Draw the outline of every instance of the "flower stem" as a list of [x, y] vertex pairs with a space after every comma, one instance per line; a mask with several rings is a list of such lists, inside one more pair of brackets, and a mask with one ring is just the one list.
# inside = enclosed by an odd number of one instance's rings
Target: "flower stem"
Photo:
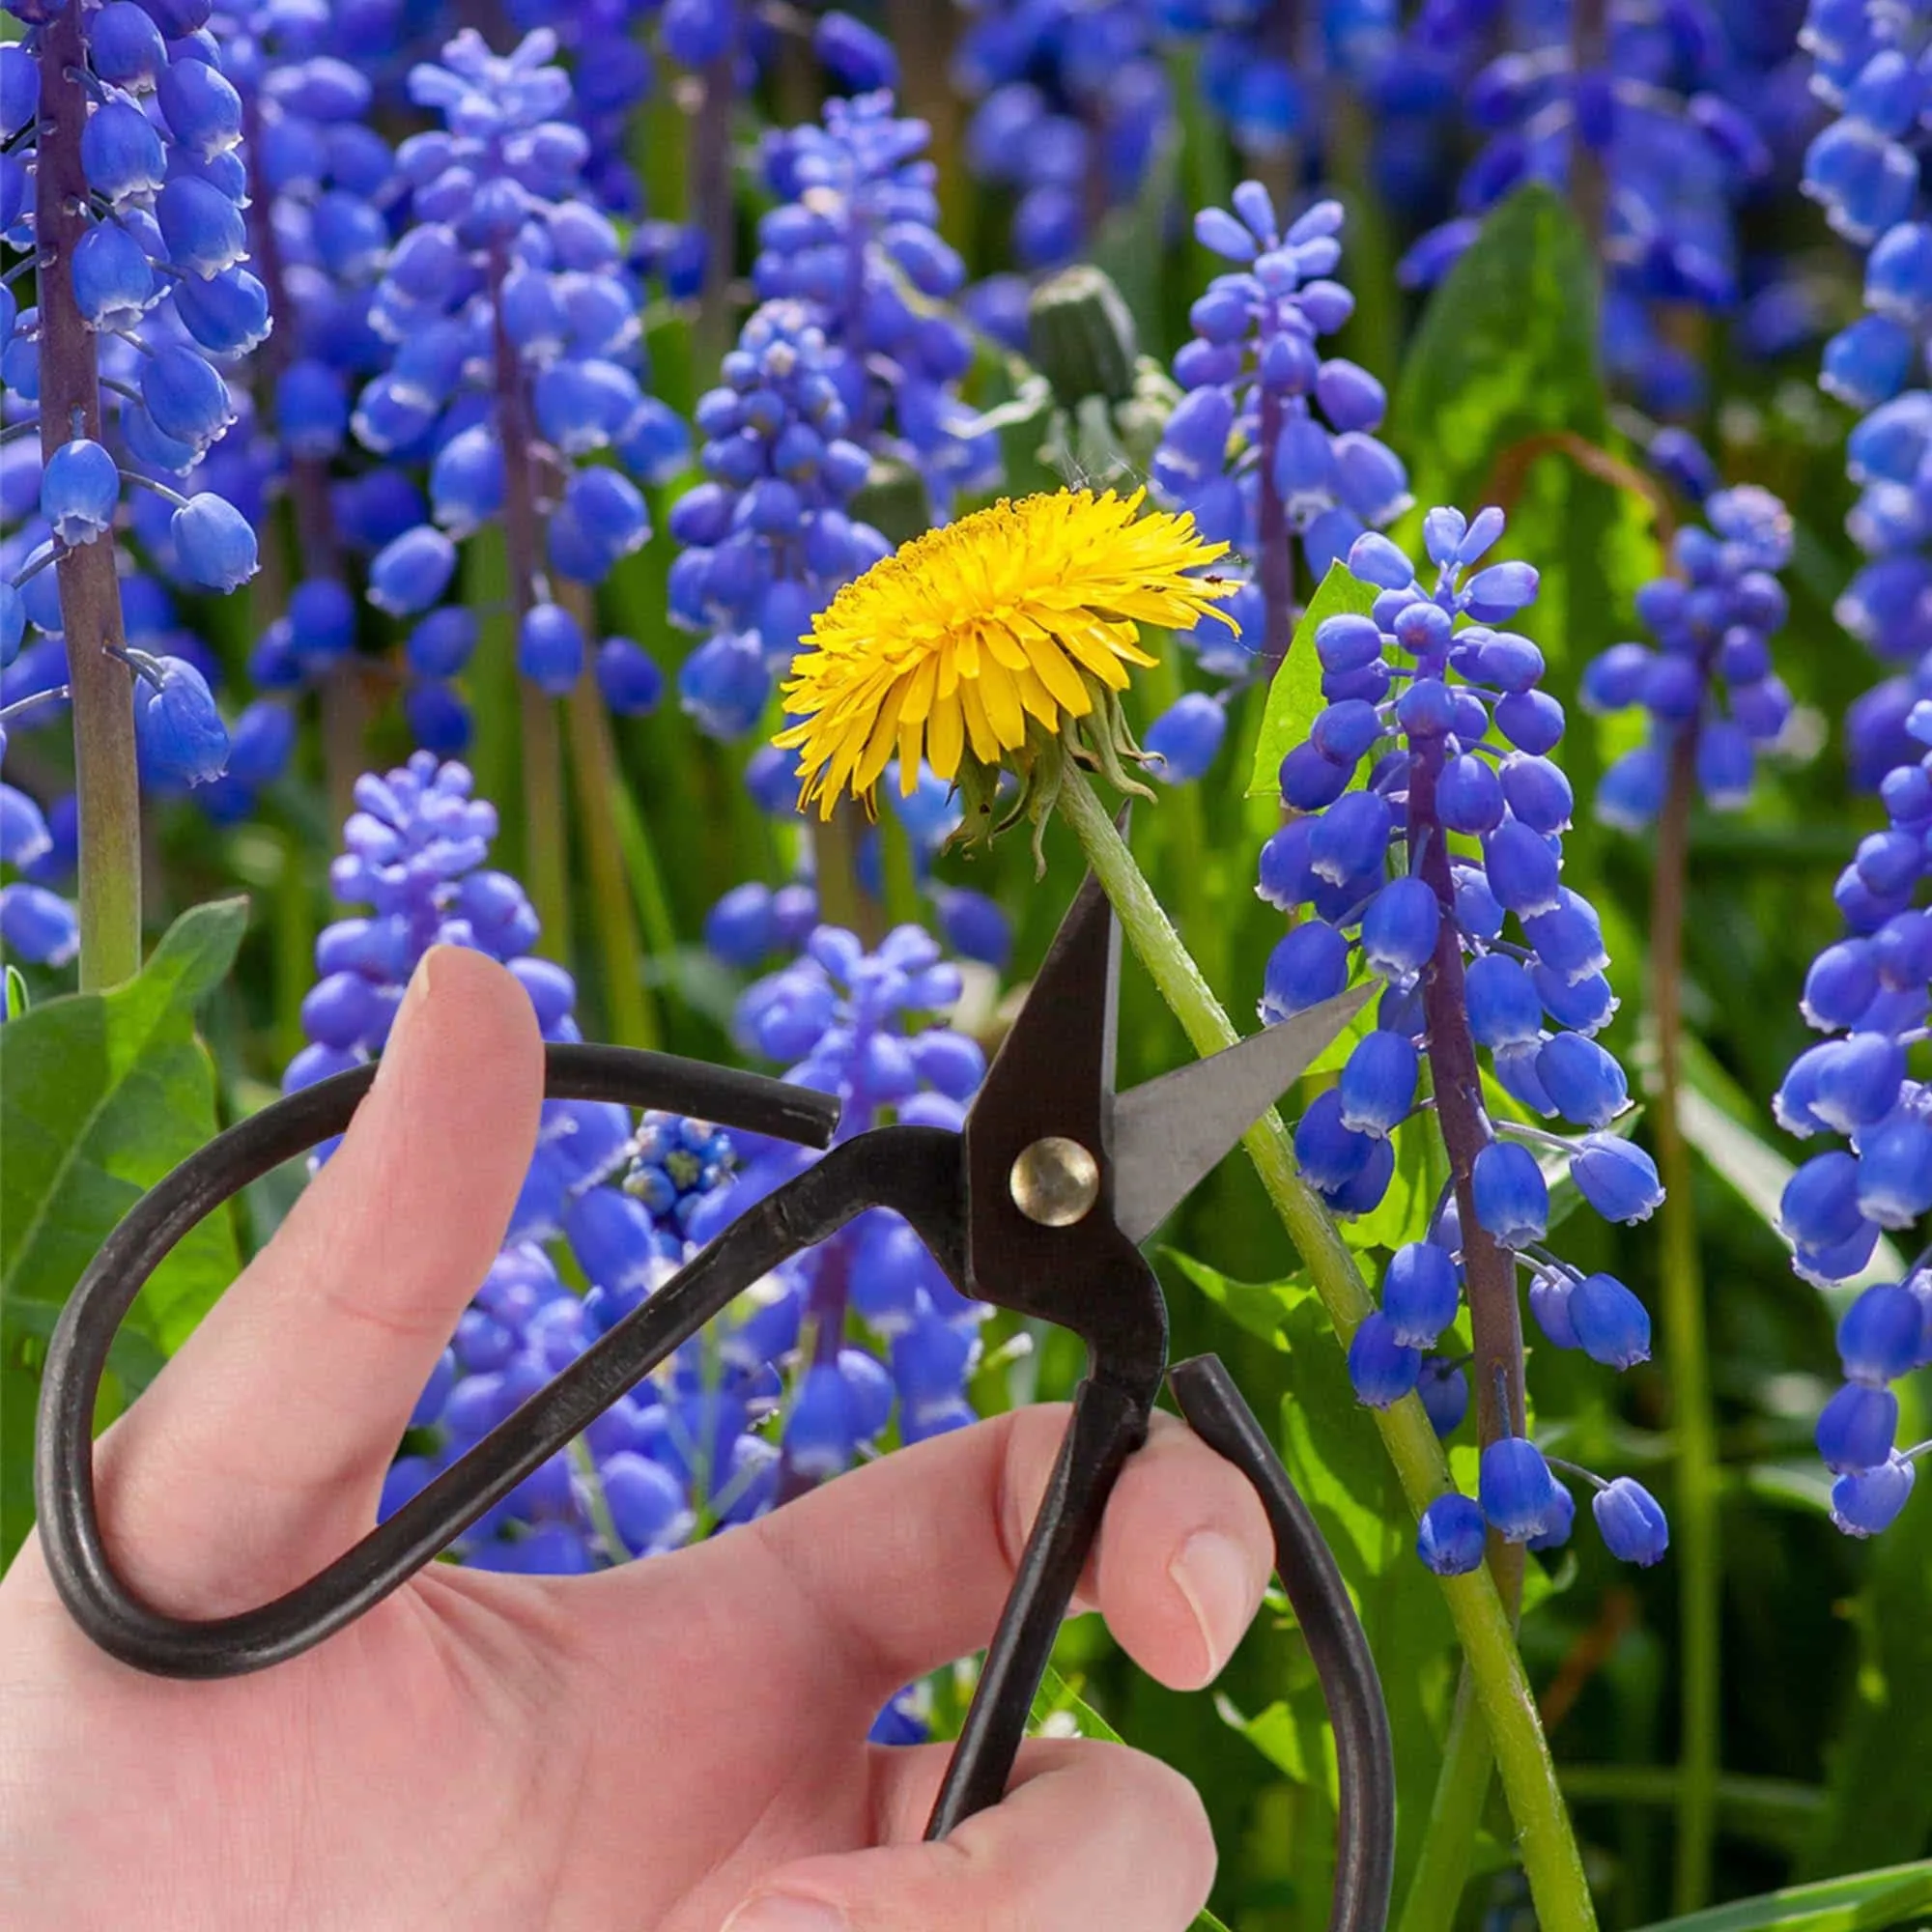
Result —
[[[1483, 1226], [1474, 1208], [1473, 1167], [1490, 1137], [1473, 1037], [1469, 1029], [1460, 934], [1451, 911], [1456, 900], [1447, 840], [1435, 810], [1435, 790], [1444, 758], [1441, 738], [1419, 739], [1411, 763], [1407, 806], [1408, 849], [1420, 853], [1419, 873], [1443, 908], [1435, 953], [1423, 989], [1435, 1109], [1453, 1176], [1475, 1358], [1471, 1372], [1475, 1387], [1479, 1438], [1485, 1445], [1522, 1429], [1525, 1420], [1522, 1337], [1514, 1259]], [[1524, 1559], [1522, 1548], [1490, 1533], [1488, 1560], [1513, 1620], [1520, 1605]], [[1498, 1404], [1499, 1389], [1507, 1394], [1508, 1413]]]
[[1398, 1925], [1398, 1932], [1451, 1932], [1468, 1875], [1474, 1842], [1489, 1791], [1494, 1762], [1489, 1733], [1476, 1709], [1476, 1687], [1466, 1662], [1460, 1674], [1436, 1785]]
[[[113, 539], [105, 536], [69, 552], [56, 566], [73, 716], [78, 823], [79, 985], [84, 991], [131, 979], [141, 965], [141, 867], [139, 799], [130, 669], [119, 656], [125, 641]], [[36, 198], [41, 345], [41, 447], [45, 462], [75, 433], [101, 440], [96, 342], [74, 304], [70, 269], [75, 247], [87, 231], [88, 189], [79, 149], [88, 107], [80, 77], [87, 71], [80, 7], [71, 5], [43, 27], [41, 123]]]
[[[565, 703], [579, 823], [590, 889], [591, 917], [602, 957], [605, 1019], [612, 1042], [651, 1050], [663, 1045], [654, 1003], [642, 980], [643, 952], [611, 802], [624, 781], [618, 768], [609, 721], [593, 670], [588, 663]], [[591, 639], [596, 627], [595, 601], [582, 585], [567, 584], [561, 597]]]
[[735, 264], [735, 213], [732, 172], [731, 122], [736, 101], [735, 44], [702, 69], [701, 97], [691, 125], [691, 146], [688, 172], [691, 215], [704, 239], [705, 258], [696, 331], [696, 359], [701, 387], [711, 381], [730, 341], [732, 309], [731, 279]]
[[[525, 810], [525, 873], [542, 930], [539, 949], [567, 966], [571, 946], [562, 745], [556, 701], [530, 680], [520, 676], [521, 754]], [[500, 241], [491, 248], [490, 267], [498, 435], [505, 459], [503, 531], [514, 623], [518, 625], [538, 600], [538, 532], [532, 459], [535, 439], [520, 355], [502, 321], [501, 289], [508, 266], [507, 250]]]
[[1694, 733], [1686, 731], [1673, 748], [1668, 786], [1659, 825], [1651, 922], [1651, 1012], [1656, 1033], [1657, 1081], [1649, 1115], [1664, 1196], [1660, 1211], [1663, 1247], [1662, 1315], [1674, 1417], [1677, 1472], [1672, 1524], [1678, 1545], [1682, 1706], [1673, 1913], [1690, 1913], [1704, 1904], [1710, 1890], [1719, 1766], [1721, 1564], [1718, 1450], [1690, 1153], [1680, 1123], [1683, 940], [1690, 818], [1694, 790]]
[[[1492, 1740], [1543, 1932], [1594, 1932], [1595, 1914], [1573, 1832], [1508, 1615], [1488, 1569], [1439, 1579]], [[1085, 776], [1069, 760], [1058, 802], [1110, 897], [1126, 936], [1199, 1053], [1207, 1056], [1236, 1042], [1235, 1029], [1182, 944]], [[1374, 1305], [1352, 1256], [1326, 1208], [1296, 1172], [1291, 1140], [1278, 1113], [1271, 1109], [1244, 1137], [1244, 1147], [1344, 1345]], [[1451, 1487], [1446, 1459], [1418, 1397], [1410, 1396], [1373, 1415], [1411, 1508], [1416, 1514]]]

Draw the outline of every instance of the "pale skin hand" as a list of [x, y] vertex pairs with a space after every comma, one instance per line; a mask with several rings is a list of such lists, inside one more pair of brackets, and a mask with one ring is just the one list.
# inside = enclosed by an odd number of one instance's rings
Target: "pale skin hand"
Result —
[[[1077, 1739], [1028, 1745], [1008, 1799], [934, 1847], [920, 1842], [946, 1749], [868, 1747], [867, 1724], [900, 1684], [985, 1643], [1054, 1456], [1064, 1408], [1007, 1415], [869, 1465], [744, 1530], [590, 1577], [541, 1580], [434, 1565], [347, 1631], [293, 1662], [237, 1681], [182, 1684], [140, 1675], [95, 1649], [67, 1618], [31, 1541], [0, 1586], [0, 1921], [19, 1932], [272, 1932], [667, 1928], [668, 1932], [992, 1932], [1105, 1925], [1112, 1932], [1174, 1932], [1205, 1902], [1215, 1856], [1198, 1798], [1175, 1773], [1134, 1751]], [[179, 1615], [214, 1616], [259, 1603], [310, 1575], [372, 1526], [381, 1478], [411, 1406], [497, 1247], [535, 1136], [541, 1046], [522, 989], [483, 956], [439, 948], [413, 984], [378, 1082], [344, 1144], [274, 1239], [99, 1450], [103, 1525], [118, 1566], [153, 1603]], [[1270, 1559], [1264, 1517], [1241, 1476], [1172, 1424], [1127, 1465], [1082, 1592], [1142, 1666], [1177, 1689], [1208, 1681], [1255, 1613]]]

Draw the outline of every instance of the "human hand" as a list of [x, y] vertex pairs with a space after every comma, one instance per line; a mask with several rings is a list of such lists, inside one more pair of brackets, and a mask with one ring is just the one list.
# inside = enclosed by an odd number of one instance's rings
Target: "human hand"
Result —
[[[517, 1577], [436, 1564], [316, 1650], [254, 1676], [207, 1684], [150, 1678], [98, 1651], [67, 1616], [31, 1540], [0, 1586], [0, 1920], [19, 1932], [425, 1931], [429, 1928], [666, 1928], [668, 1932], [929, 1932], [1102, 1925], [1114, 1932], [1172, 1932], [1206, 1901], [1214, 1853], [1200, 1801], [1179, 1775], [1136, 1751], [1080, 1739], [1024, 1747], [1008, 1798], [936, 1845], [920, 1840], [951, 1747], [876, 1747], [867, 1727], [895, 1690], [988, 1639], [1058, 1447], [1064, 1407], [1016, 1411], [880, 1460], [749, 1525], [682, 1551], [571, 1579]], [[402, 1422], [499, 1245], [534, 1141], [541, 1094], [541, 1041], [518, 982], [481, 954], [436, 948], [413, 980], [376, 1082], [345, 1140], [274, 1237], [96, 1452], [102, 1529], [118, 1569], [144, 1597], [178, 1616], [215, 1617], [263, 1602], [309, 1577], [368, 1531]], [[1179, 1426], [1161, 1419], [1120, 1481], [1081, 1595], [1144, 1668], [1178, 1689], [1212, 1678], [1256, 1610], [1272, 1556], [1263, 1510], [1242, 1476]]]

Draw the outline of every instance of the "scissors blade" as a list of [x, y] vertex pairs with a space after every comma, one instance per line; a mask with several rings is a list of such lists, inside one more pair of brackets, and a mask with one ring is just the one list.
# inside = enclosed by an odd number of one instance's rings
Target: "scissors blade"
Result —
[[1114, 1218], [1119, 1228], [1136, 1244], [1143, 1242], [1382, 988], [1374, 982], [1350, 990], [1203, 1060], [1186, 1065], [1118, 1096], [1113, 1109]]

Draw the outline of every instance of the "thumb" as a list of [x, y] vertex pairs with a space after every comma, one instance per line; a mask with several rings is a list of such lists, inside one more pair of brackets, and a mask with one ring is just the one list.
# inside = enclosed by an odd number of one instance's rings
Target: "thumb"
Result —
[[[1023, 1747], [1009, 1796], [937, 1843], [895, 1843], [865, 1851], [805, 1859], [769, 1875], [726, 1921], [724, 1932], [993, 1932], [993, 1928], [1094, 1924], [1118, 1932], [1183, 1932], [1208, 1899], [1215, 1867], [1213, 1843], [1202, 1803], [1191, 1785], [1167, 1765], [1124, 1747], [1086, 1740], [1038, 1740]], [[877, 1747], [874, 1760], [882, 1786], [878, 1808], [891, 1830], [918, 1831], [936, 1792], [952, 1747], [934, 1746], [913, 1749]]]

